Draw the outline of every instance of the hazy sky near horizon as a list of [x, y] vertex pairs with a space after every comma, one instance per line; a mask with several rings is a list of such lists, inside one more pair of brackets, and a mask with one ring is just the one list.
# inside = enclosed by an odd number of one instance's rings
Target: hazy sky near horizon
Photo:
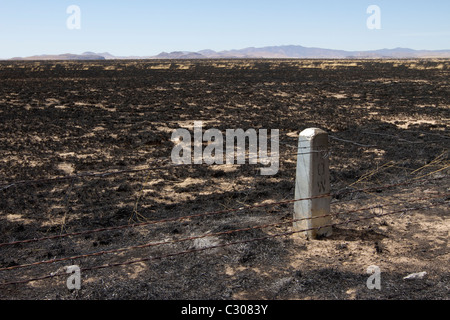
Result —
[[[229, 0], [225, 1], [201, 0], [168, 0], [164, 1], [126, 0], [0, 0], [0, 59], [41, 54], [81, 53], [86, 51], [107, 52], [118, 56], [135, 55], [141, 56], [155, 55], [163, 51], [198, 51], [203, 49], [224, 50], [277, 45], [296, 45], [347, 50], [369, 50], [400, 47], [431, 50], [450, 49], [450, 0], [419, 1], [415, 0], [349, 0], [345, 1], [325, 0], [310, 1], [294, 0], [267, 1], [263, 0]], [[366, 22], [370, 15], [366, 10], [371, 5], [378, 5], [381, 11], [381, 29], [368, 29]], [[71, 15], [65, 12], [70, 5], [76, 5], [81, 9], [80, 29], [68, 29], [66, 22]]]

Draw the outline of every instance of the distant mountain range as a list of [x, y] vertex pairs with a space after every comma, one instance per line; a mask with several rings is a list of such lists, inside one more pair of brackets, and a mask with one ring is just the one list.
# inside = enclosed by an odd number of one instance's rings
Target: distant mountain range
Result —
[[217, 52], [209, 49], [196, 52], [182, 51], [168, 52], [163, 52], [155, 56], [115, 56], [107, 52], [103, 53], [86, 52], [81, 54], [42, 55], [27, 57], [16, 57], [8, 60], [100, 60], [123, 59], [222, 59], [245, 58], [262, 58], [273, 59], [277, 58], [318, 59], [385, 59], [394, 58], [398, 59], [411, 58], [450, 58], [450, 50], [415, 50], [406, 48], [384, 49], [368, 51], [349, 51], [307, 47], [296, 45], [287, 45], [285, 46], [271, 46], [258, 48], [252, 47], [243, 49], [222, 51]]

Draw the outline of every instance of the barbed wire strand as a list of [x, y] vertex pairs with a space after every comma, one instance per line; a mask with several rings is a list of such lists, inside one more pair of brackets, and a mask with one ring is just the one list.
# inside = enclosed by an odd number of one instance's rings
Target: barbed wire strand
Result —
[[[314, 227], [269, 235], [262, 237], [225, 243], [217, 245], [200, 248], [197, 248], [163, 255], [155, 257], [150, 257], [132, 260], [116, 263], [106, 264], [92, 267], [80, 268], [80, 272], [89, 271], [128, 265], [155, 260], [159, 260], [180, 255], [194, 253], [212, 249], [220, 248], [240, 244], [242, 244], [265, 240], [278, 237], [286, 236], [309, 231], [314, 230], [352, 223], [399, 213], [404, 213], [412, 211], [428, 209], [444, 203], [436, 203], [427, 206], [403, 209], [393, 211], [386, 213], [376, 215], [369, 217], [365, 217], [322, 226], [318, 227]], [[45, 276], [22, 280], [2, 283], [0, 283], [0, 286], [4, 286], [27, 283], [65, 275], [67, 276], [67, 273], [57, 272]]]
[[[383, 208], [387, 206], [399, 205], [396, 203], [392, 203], [394, 204], [380, 205], [367, 207], [341, 212], [327, 214], [318, 216], [301, 218], [302, 219], [291, 219], [281, 222], [274, 223], [232, 230], [206, 234], [179, 239], [169, 240], [171, 241], [154, 242], [140, 245], [130, 246], [128, 247], [102, 251], [57, 259], [51, 259], [32, 263], [0, 268], [0, 271], [12, 270], [17, 269], [34, 266], [59, 262], [63, 261], [72, 260], [107, 254], [116, 253], [138, 249], [162, 245], [188, 241], [209, 237], [217, 236], [234, 233], [258, 229], [263, 229], [280, 225], [308, 220], [312, 220], [322, 218], [364, 211]], [[436, 199], [450, 196], [450, 192], [442, 195], [420, 198], [411, 201], [408, 203]]]
[[[334, 193], [330, 193], [306, 198], [293, 199], [255, 205], [250, 205], [237, 208], [227, 209], [207, 212], [179, 217], [169, 218], [153, 221], [146, 221], [146, 222], [94, 229], [76, 232], [37, 238], [21, 240], [10, 242], [0, 243], [0, 247], [37, 242], [48, 240], [53, 240], [66, 237], [86, 235], [94, 233], [112, 231], [139, 227], [156, 224], [179, 221], [195, 218], [243, 211], [256, 208], [260, 208], [294, 203], [300, 201], [311, 200], [328, 197], [335, 198], [343, 195], [361, 192], [372, 192], [376, 191], [404, 185], [411, 184], [411, 181], [406, 181], [398, 183], [386, 185], [369, 187], [365, 188], [352, 190], [346, 189]], [[416, 182], [431, 181], [441, 179], [443, 178], [432, 178], [430, 179], [424, 179], [413, 181]], [[336, 202], [331, 202], [332, 206], [340, 201]]]

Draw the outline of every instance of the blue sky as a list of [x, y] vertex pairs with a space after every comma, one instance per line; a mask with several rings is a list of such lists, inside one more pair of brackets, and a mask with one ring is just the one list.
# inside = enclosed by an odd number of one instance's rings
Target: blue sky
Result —
[[[86, 51], [103, 52], [107, 51], [115, 55], [154, 55], [164, 51], [174, 51], [178, 50], [195, 51], [204, 49], [223, 50], [288, 44], [347, 50], [366, 50], [401, 47], [435, 50], [450, 49], [450, 0], [417, 1], [413, 0], [352, 0], [346, 1], [326, 0], [306, 1], [298, 0], [258, 1], [234, 0], [221, 1], [207, 0], [184, 1], [172, 0], [161, 1], [127, 0], [32, 0], [0, 0], [0, 58], [40, 54], [81, 53]], [[81, 8], [81, 30], [69, 30], [65, 22], [69, 17], [65, 10], [72, 4]], [[369, 5], [378, 5], [381, 10], [381, 30], [371, 30], [366, 27], [366, 20], [371, 15], [366, 12]]]

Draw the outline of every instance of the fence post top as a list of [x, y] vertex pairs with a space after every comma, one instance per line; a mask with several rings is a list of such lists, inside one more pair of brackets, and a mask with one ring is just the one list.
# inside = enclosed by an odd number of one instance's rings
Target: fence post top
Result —
[[327, 132], [319, 128], [308, 128], [299, 133], [301, 137], [310, 139], [315, 136], [319, 134], [326, 134]]

